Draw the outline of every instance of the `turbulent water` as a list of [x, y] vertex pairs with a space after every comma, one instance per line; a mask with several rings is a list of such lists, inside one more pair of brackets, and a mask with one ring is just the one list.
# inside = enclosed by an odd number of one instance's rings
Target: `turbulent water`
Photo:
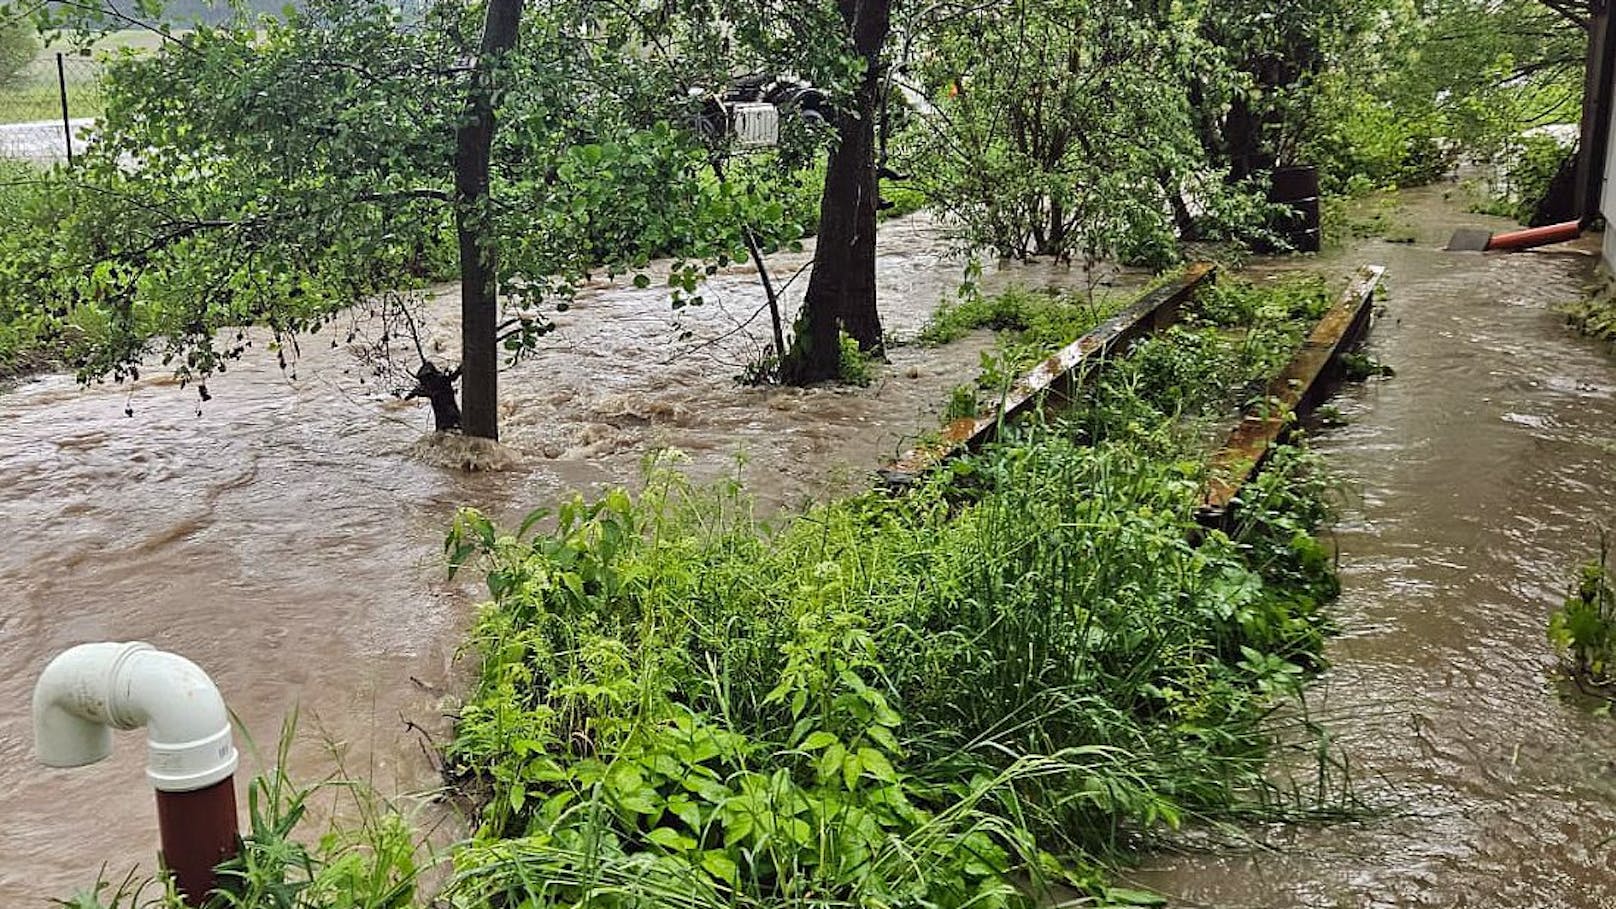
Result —
[[[139, 733], [123, 734], [105, 766], [57, 772], [33, 764], [27, 702], [34, 677], [54, 653], [81, 641], [142, 639], [189, 656], [211, 671], [261, 750], [271, 753], [283, 718], [302, 709], [294, 769], [309, 777], [340, 766], [389, 794], [431, 791], [437, 783], [424, 735], [439, 735], [472, 594], [445, 583], [438, 548], [454, 506], [473, 503], [508, 519], [574, 491], [634, 481], [644, 454], [663, 445], [684, 449], [698, 477], [740, 470], [764, 498], [779, 503], [836, 489], [932, 426], [949, 389], [974, 374], [981, 339], [934, 351], [899, 347], [870, 389], [740, 390], [730, 380], [768, 337], [759, 303], [754, 277], [739, 270], [715, 278], [703, 307], [674, 314], [656, 291], [597, 286], [582, 297], [547, 353], [504, 374], [502, 418], [515, 469], [474, 475], [431, 465], [457, 453], [424, 440], [427, 409], [383, 395], [346, 347], [313, 337], [285, 374], [262, 349], [211, 383], [209, 403], [163, 379], [81, 389], [66, 377], [46, 377], [0, 397], [0, 691], [0, 906], [37, 905], [89, 881], [104, 860], [115, 875], [153, 855], [154, 815]], [[1616, 525], [1616, 359], [1568, 334], [1549, 306], [1577, 295], [1592, 266], [1571, 250], [1499, 256], [1439, 252], [1452, 226], [1484, 220], [1455, 213], [1435, 192], [1409, 196], [1416, 245], [1367, 242], [1323, 265], [1341, 274], [1365, 260], [1387, 265], [1388, 305], [1370, 347], [1398, 376], [1350, 389], [1336, 402], [1351, 424], [1316, 441], [1351, 490], [1336, 532], [1344, 583], [1331, 669], [1309, 696], [1312, 713], [1328, 719], [1365, 799], [1387, 811], [1346, 825], [1256, 830], [1263, 847], [1160, 855], [1135, 880], [1193, 906], [1607, 906], [1615, 903], [1616, 723], [1557, 691], [1543, 626], [1577, 564], [1592, 554], [1597, 525]], [[885, 318], [895, 334], [912, 333], [961, 274], [932, 225], [911, 219], [884, 229], [879, 277]], [[427, 314], [435, 335], [454, 338], [453, 301], [439, 298]], [[1080, 273], [1021, 271], [1027, 283], [1082, 283]], [[807, 260], [784, 255], [773, 266], [783, 279]]]
[[[155, 817], [140, 733], [121, 734], [107, 764], [68, 772], [34, 764], [28, 702], [33, 681], [52, 655], [78, 642], [139, 639], [188, 656], [210, 671], [265, 759], [272, 759], [283, 719], [301, 710], [293, 771], [312, 779], [338, 768], [387, 794], [430, 792], [437, 785], [427, 735], [443, 736], [445, 697], [457, 688], [453, 659], [475, 595], [445, 582], [440, 543], [456, 505], [475, 505], [509, 520], [571, 493], [637, 480], [645, 453], [668, 445], [686, 451], [692, 474], [712, 478], [737, 469], [766, 501], [785, 503], [849, 484], [937, 423], [950, 388], [974, 377], [985, 339], [968, 340], [937, 351], [898, 346], [870, 389], [742, 389], [731, 381], [769, 336], [755, 274], [737, 268], [708, 282], [705, 305], [675, 314], [659, 291], [600, 285], [585, 291], [541, 354], [502, 375], [502, 424], [514, 469], [475, 475], [431, 465], [457, 460], [455, 447], [423, 440], [431, 420], [424, 404], [398, 402], [369, 379], [342, 331], [301, 339], [301, 353], [283, 373], [261, 340], [244, 361], [209, 383], [210, 402], [164, 378], [80, 389], [70, 377], [46, 377], [0, 396], [0, 605], [0, 906], [40, 905], [90, 882], [104, 861], [115, 878], [155, 853]], [[914, 217], [882, 228], [878, 286], [887, 329], [900, 337], [914, 333], [963, 274], [934, 225]], [[1081, 270], [1022, 268], [994, 275], [989, 284], [1086, 286]], [[448, 294], [428, 304], [429, 333], [452, 345], [458, 330]], [[783, 281], [809, 260], [804, 254], [776, 257], [770, 270]], [[806, 277], [792, 283], [787, 298], [799, 299]]]
[[1616, 901], [1616, 721], [1559, 691], [1544, 627], [1580, 563], [1597, 554], [1597, 527], [1616, 528], [1616, 357], [1569, 334], [1550, 306], [1580, 295], [1593, 261], [1576, 248], [1497, 256], [1439, 251], [1454, 226], [1492, 221], [1460, 214], [1430, 191], [1408, 197], [1417, 244], [1363, 243], [1332, 268], [1374, 261], [1388, 266], [1386, 312], [1374, 329], [1368, 350], [1398, 374], [1351, 389], [1335, 402], [1351, 424], [1314, 440], [1350, 490], [1343, 520], [1334, 532], [1344, 586], [1337, 613], [1341, 634], [1328, 648], [1333, 666], [1308, 697], [1313, 715], [1326, 719], [1363, 798], [1382, 812], [1345, 825], [1287, 827], [1255, 832], [1259, 845], [1155, 857], [1135, 881], [1173, 896], [1176, 905], [1232, 907], [1501, 906], [1609, 907]]

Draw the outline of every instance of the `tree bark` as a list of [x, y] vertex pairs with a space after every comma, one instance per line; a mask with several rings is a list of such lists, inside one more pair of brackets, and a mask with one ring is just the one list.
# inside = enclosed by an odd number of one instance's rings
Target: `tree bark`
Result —
[[497, 246], [490, 227], [489, 198], [491, 149], [495, 130], [494, 100], [500, 58], [516, 45], [523, 0], [488, 0], [479, 56], [473, 68], [461, 119], [456, 131], [455, 178], [455, 214], [461, 274], [462, 316], [462, 430], [468, 435], [498, 440]]
[[1589, 4], [1587, 23], [1588, 47], [1576, 183], [1573, 191], [1577, 217], [1590, 220], [1600, 212], [1604, 179], [1612, 177], [1604, 171], [1609, 143], [1616, 139], [1611, 135], [1612, 111], [1616, 106], [1616, 62], [1612, 59], [1616, 37], [1608, 4]]
[[836, 377], [839, 365], [839, 334], [844, 330], [867, 352], [879, 352], [882, 347], [882, 330], [877, 308], [875, 275], [877, 191], [876, 118], [882, 93], [881, 53], [890, 29], [890, 0], [840, 0], [839, 7], [852, 35], [855, 51], [866, 60], [866, 69], [853, 97], [852, 109], [838, 116], [839, 143], [830, 156], [825, 179], [814, 265], [792, 349], [782, 362], [782, 378], [791, 384], [804, 384]]

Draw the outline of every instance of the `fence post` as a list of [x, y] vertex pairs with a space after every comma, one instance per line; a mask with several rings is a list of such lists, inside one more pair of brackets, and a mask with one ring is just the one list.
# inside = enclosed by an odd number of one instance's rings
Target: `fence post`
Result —
[[64, 56], [63, 52], [56, 52], [59, 88], [59, 92], [67, 162], [71, 166], [73, 162], [72, 134], [69, 117], [67, 89], [65, 78], [65, 67]]

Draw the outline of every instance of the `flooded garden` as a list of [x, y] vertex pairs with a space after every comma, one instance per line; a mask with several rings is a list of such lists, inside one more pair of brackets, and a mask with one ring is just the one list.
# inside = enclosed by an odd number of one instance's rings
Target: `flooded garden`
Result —
[[[289, 6], [50, 1], [0, 14], [0, 109], [61, 110], [62, 160], [0, 160], [0, 690], [0, 904], [98, 909], [1036, 909], [1051, 907], [1607, 906], [1615, 901], [1616, 589], [1608, 562], [1616, 455], [1616, 242], [1601, 236], [1616, 199], [1616, 38], [1604, 3], [1341, 0], [1294, 6], [1026, 0], [958, 8], [887, 0], [762, 4], [323, 0]], [[94, 91], [93, 120], [70, 117], [68, 58], [75, 92]]]

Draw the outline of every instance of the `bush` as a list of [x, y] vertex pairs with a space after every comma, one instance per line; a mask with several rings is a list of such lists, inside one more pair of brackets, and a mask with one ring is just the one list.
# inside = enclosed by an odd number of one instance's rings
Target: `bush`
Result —
[[1565, 315], [1570, 326], [1582, 334], [1608, 342], [1616, 342], [1616, 293], [1608, 286], [1602, 292], [1590, 294], [1582, 299], [1561, 306], [1560, 311]]
[[1457, 166], [1458, 146], [1443, 138], [1444, 124], [1435, 109], [1420, 109], [1378, 98], [1342, 77], [1323, 77], [1315, 110], [1315, 126], [1308, 137], [1302, 157], [1319, 165], [1322, 192], [1332, 195], [1357, 195], [1368, 189], [1424, 185], [1442, 179]]
[[1510, 218], [1522, 223], [1530, 223], [1537, 208], [1547, 195], [1557, 176], [1576, 151], [1547, 135], [1523, 135], [1506, 145], [1495, 160], [1497, 176], [1491, 188], [1491, 197], [1474, 206], [1476, 211]]
[[859, 387], [868, 387], [873, 380], [870, 357], [861, 349], [857, 340], [842, 332], [838, 338], [839, 349], [838, 371], [837, 378], [842, 383]]
[[[561, 506], [552, 531], [529, 533], [551, 516], [538, 512], [511, 535], [474, 511], [461, 512], [447, 542], [452, 564], [484, 569], [491, 597], [471, 636], [483, 665], [449, 753], [452, 770], [483, 799], [476, 842], [457, 859], [463, 895], [504, 905], [596, 905], [603, 899], [646, 906], [1042, 905], [1057, 881], [1098, 899], [1116, 898], [1099, 870], [1140, 835], [1176, 827], [1187, 818], [1263, 813], [1288, 802], [1264, 773], [1268, 753], [1289, 734], [1271, 725], [1272, 709], [1321, 658], [1324, 601], [1335, 592], [1329, 559], [1309, 531], [1326, 514], [1310, 458], [1281, 452], [1270, 475], [1247, 492], [1243, 527], [1191, 546], [1203, 469], [1200, 419], [1221, 409], [1256, 365], [1224, 327], [1203, 321], [1147, 343], [1081, 394], [1069, 419], [1011, 430], [1007, 441], [929, 477], [905, 497], [875, 491], [818, 507], [776, 526], [761, 520], [736, 483], [694, 489], [662, 460], [636, 498], [621, 490]], [[1231, 293], [1218, 303], [1226, 313], [1273, 311]]]
[[1610, 696], [1616, 696], [1616, 595], [1608, 564], [1608, 547], [1602, 536], [1598, 560], [1583, 566], [1562, 607], [1550, 617], [1549, 639], [1561, 653], [1563, 666], [1578, 684]]

